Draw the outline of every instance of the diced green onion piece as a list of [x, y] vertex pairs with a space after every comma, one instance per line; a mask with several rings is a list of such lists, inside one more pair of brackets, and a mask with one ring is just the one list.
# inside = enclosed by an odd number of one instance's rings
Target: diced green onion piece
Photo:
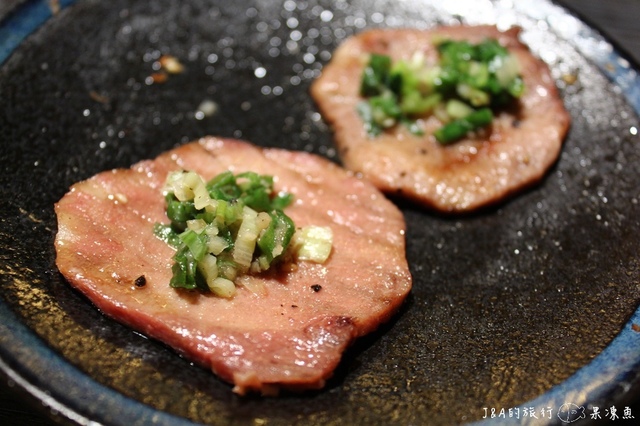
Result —
[[265, 211], [270, 209], [271, 200], [270, 196], [273, 185], [273, 179], [269, 176], [265, 176], [252, 172], [246, 172], [238, 175], [238, 185], [244, 194], [243, 200], [245, 204], [255, 210], [261, 211]]
[[186, 224], [188, 229], [193, 231], [199, 234], [203, 232], [207, 226], [207, 223], [202, 219], [194, 219], [190, 220], [187, 220]]
[[402, 98], [400, 107], [403, 113], [410, 115], [427, 113], [434, 109], [442, 100], [442, 95], [438, 93], [434, 93], [427, 96], [424, 96], [417, 92], [410, 92]]
[[236, 287], [233, 281], [230, 280], [223, 277], [216, 277], [209, 286], [209, 287], [212, 292], [218, 296], [226, 298], [230, 298], [234, 296], [236, 291]]
[[270, 263], [279, 257], [284, 254], [285, 250], [288, 246], [295, 231], [295, 226], [292, 220], [281, 211], [277, 210], [270, 214], [271, 220], [268, 226], [264, 231], [257, 243], [265, 259]]
[[524, 92], [525, 86], [524, 87], [524, 82], [521, 77], [517, 76], [519, 77], [514, 78], [508, 87], [508, 90], [512, 97], [516, 98], [521, 97]]
[[447, 102], [446, 107], [446, 112], [448, 116], [452, 119], [459, 119], [464, 118], [473, 113], [474, 109], [467, 104], [461, 101], [454, 99], [452, 99]]
[[198, 186], [204, 185], [204, 183], [200, 177], [194, 172], [176, 172], [171, 175], [168, 182], [176, 198], [180, 201], [194, 200], [194, 189]]
[[371, 137], [377, 136], [382, 132], [382, 128], [379, 124], [374, 121], [373, 116], [373, 110], [371, 104], [367, 101], [362, 101], [357, 104], [357, 111], [363, 121], [365, 130], [367, 134]]
[[283, 210], [293, 202], [293, 195], [289, 193], [283, 193], [279, 193], [272, 199], [271, 206], [271, 210]]
[[456, 90], [458, 95], [463, 99], [469, 102], [472, 106], [476, 107], [488, 105], [492, 99], [489, 94], [466, 83], [462, 83], [457, 85]]
[[236, 279], [238, 275], [238, 269], [236, 263], [229, 259], [218, 257], [218, 266], [219, 276], [226, 278], [232, 281]]
[[445, 125], [434, 132], [434, 135], [441, 144], [447, 144], [458, 140], [466, 136], [469, 132], [490, 124], [493, 119], [493, 112], [488, 108], [484, 108], [474, 112], [463, 118], [455, 120]]
[[209, 236], [207, 248], [208, 247], [209, 254], [210, 253], [217, 256], [230, 246], [228, 242], [222, 237], [217, 235]]
[[170, 220], [175, 224], [184, 224], [190, 218], [195, 216], [196, 212], [193, 202], [189, 201], [180, 201], [176, 199], [172, 192], [171, 194], [167, 195], [167, 215]]
[[177, 233], [172, 229], [170, 225], [166, 225], [158, 223], [154, 224], [154, 235], [172, 247], [176, 248], [180, 246], [181, 241]]
[[468, 80], [470, 84], [474, 87], [480, 88], [484, 88], [487, 84], [489, 80], [490, 76], [489, 68], [487, 64], [482, 62], [474, 61], [470, 61], [468, 71]]
[[173, 258], [175, 262], [172, 267], [172, 277], [170, 281], [170, 286], [176, 288], [183, 288], [191, 290], [197, 288], [196, 275], [197, 262], [195, 261], [191, 252], [185, 245], [176, 252]]
[[499, 83], [502, 88], [507, 88], [514, 79], [518, 78], [520, 72], [518, 60], [513, 56], [499, 56], [492, 60], [489, 66], [492, 68]]
[[244, 274], [250, 267], [258, 236], [258, 230], [256, 222], [257, 212], [248, 207], [244, 207], [241, 225], [238, 231], [233, 251], [233, 259], [239, 266]]
[[296, 231], [294, 238], [294, 244], [296, 255], [298, 259], [320, 263], [324, 263], [328, 258], [331, 252], [333, 243], [333, 234], [331, 228], [318, 226], [308, 226]]
[[199, 234], [189, 229], [179, 235], [179, 236], [182, 241], [191, 253], [195, 261], [198, 262], [202, 259], [207, 252], [207, 246], [204, 238]]
[[391, 61], [389, 57], [385, 55], [373, 54], [370, 57], [369, 62], [363, 72], [362, 81], [360, 91], [363, 96], [375, 96], [381, 93], [382, 87], [386, 84], [390, 68], [391, 68]]
[[202, 275], [208, 287], [211, 288], [214, 280], [218, 277], [218, 271], [217, 260], [215, 256], [211, 255], [206, 255], [197, 265], [197, 269]]

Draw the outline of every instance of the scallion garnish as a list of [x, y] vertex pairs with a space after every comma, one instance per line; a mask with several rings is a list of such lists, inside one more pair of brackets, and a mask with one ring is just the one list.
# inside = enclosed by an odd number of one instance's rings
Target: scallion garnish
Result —
[[[296, 258], [298, 251], [304, 250], [305, 255], [299, 259], [323, 263], [327, 258], [326, 244], [331, 247], [332, 235], [330, 228], [323, 228], [325, 238], [318, 240], [316, 231], [313, 238], [304, 237], [312, 227], [302, 228], [301, 236], [297, 236], [295, 247], [291, 245], [296, 229], [294, 223], [283, 211], [293, 200], [293, 195], [284, 193], [275, 194], [273, 190], [273, 177], [250, 172], [235, 175], [229, 171], [223, 173], [206, 182], [196, 172], [173, 172], [168, 176], [165, 193], [166, 212], [171, 224], [155, 224], [154, 231], [156, 235], [176, 249], [170, 285], [175, 288], [208, 290], [222, 297], [231, 297], [235, 292], [235, 279], [244, 274], [264, 272], [280, 262]], [[309, 250], [319, 254], [312, 258], [305, 257]], [[314, 245], [326, 247], [323, 249], [314, 249]]]
[[426, 117], [437, 112], [437, 116], [445, 124], [433, 134], [440, 143], [447, 144], [465, 137], [469, 132], [486, 127], [491, 123], [494, 113], [522, 95], [524, 86], [516, 58], [494, 39], [488, 39], [476, 45], [465, 41], [442, 40], [438, 43], [439, 63], [429, 68], [422, 55], [416, 54], [410, 61], [400, 60], [393, 63], [388, 55], [371, 54], [368, 64], [363, 71], [360, 92], [363, 99], [356, 108], [370, 137], [375, 137], [385, 130], [400, 124], [407, 125], [412, 132], [419, 134], [423, 132], [416, 123], [417, 118]]

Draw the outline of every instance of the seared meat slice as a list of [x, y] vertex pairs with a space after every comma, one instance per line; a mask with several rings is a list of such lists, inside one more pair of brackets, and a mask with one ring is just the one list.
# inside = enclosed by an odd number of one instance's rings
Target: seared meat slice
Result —
[[[339, 362], [344, 349], [356, 338], [372, 331], [394, 313], [410, 290], [411, 278], [405, 257], [405, 224], [401, 212], [374, 187], [325, 159], [310, 154], [276, 149], [261, 149], [246, 142], [208, 137], [167, 152], [153, 160], [140, 162], [129, 169], [104, 172], [75, 185], [55, 206], [58, 219], [58, 232], [55, 243], [58, 267], [70, 284], [82, 292], [105, 314], [169, 345], [185, 356], [211, 369], [223, 379], [235, 384], [234, 391], [240, 394], [255, 390], [268, 394], [281, 389], [321, 389]], [[154, 223], [167, 223], [162, 190], [167, 173], [182, 169], [195, 171], [207, 180], [224, 171], [253, 171], [274, 176], [276, 189], [293, 193], [296, 202], [285, 210], [298, 226], [315, 225], [332, 227], [334, 235], [333, 253], [324, 264], [300, 262], [294, 271], [270, 275], [246, 277], [232, 300], [169, 287], [173, 250], [153, 234]]]
[[[526, 46], [518, 40], [519, 28], [503, 32], [492, 26], [465, 27], [457, 26], [426, 31], [411, 29], [382, 29], [366, 31], [347, 40], [335, 51], [332, 59], [312, 86], [311, 93], [325, 119], [333, 126], [336, 144], [345, 167], [362, 174], [385, 192], [402, 196], [428, 207], [447, 212], [464, 212], [498, 202], [515, 193], [538, 182], [557, 159], [570, 121], [546, 64], [532, 55]], [[526, 90], [516, 109], [498, 114], [490, 129], [447, 146], [440, 145], [431, 133], [442, 125], [434, 116], [420, 120], [426, 131], [421, 137], [413, 134], [404, 126], [397, 126], [375, 138], [368, 136], [355, 106], [363, 99], [359, 93], [361, 77], [370, 53], [387, 54], [394, 60], [408, 60], [417, 52], [422, 52], [432, 63], [438, 59], [433, 40], [441, 37], [478, 43], [487, 38], [495, 38], [517, 57]]]

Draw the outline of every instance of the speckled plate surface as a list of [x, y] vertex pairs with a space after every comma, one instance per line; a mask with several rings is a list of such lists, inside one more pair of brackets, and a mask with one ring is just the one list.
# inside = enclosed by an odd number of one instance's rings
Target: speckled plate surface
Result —
[[[593, 406], [621, 404], [636, 390], [640, 371], [640, 264], [640, 156], [638, 130], [639, 90], [638, 74], [598, 34], [550, 2], [429, 1], [238, 1], [142, 2], [89, 0], [60, 2], [61, 11], [52, 17], [47, 2], [25, 1], [0, 24], [0, 164], [1, 221], [0, 244], [0, 365], [6, 376], [71, 422], [83, 424], [93, 421], [110, 425], [207, 423], [212, 424], [445, 424], [484, 421], [503, 410], [506, 416], [492, 421], [559, 423], [589, 414]], [[338, 161], [330, 135], [307, 91], [340, 40], [366, 27], [429, 27], [460, 22], [523, 26], [523, 40], [550, 65], [574, 122], [558, 163], [539, 186], [490, 211], [466, 217], [444, 217], [401, 204], [408, 224], [407, 253], [415, 283], [411, 296], [394, 321], [352, 346], [326, 390], [268, 399], [238, 397], [212, 374], [189, 363], [161, 344], [145, 338], [107, 318], [65, 282], [56, 270], [53, 243], [56, 227], [53, 205], [71, 184], [106, 169], [125, 166], [206, 134], [243, 138], [260, 145], [311, 151]], [[161, 83], [152, 79], [160, 55], [176, 56], [187, 69]], [[206, 99], [218, 103], [218, 113], [204, 117], [198, 110]]]

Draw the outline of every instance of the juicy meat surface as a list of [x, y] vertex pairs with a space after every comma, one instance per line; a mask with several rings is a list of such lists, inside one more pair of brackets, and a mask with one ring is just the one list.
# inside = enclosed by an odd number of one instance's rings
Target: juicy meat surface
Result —
[[[325, 119], [333, 126], [336, 144], [345, 167], [361, 173], [383, 191], [405, 197], [425, 206], [445, 212], [464, 212], [498, 202], [523, 188], [538, 183], [558, 157], [570, 121], [549, 70], [545, 63], [533, 56], [527, 47], [519, 41], [517, 28], [502, 32], [492, 26], [456, 26], [431, 30], [401, 29], [378, 29], [366, 31], [348, 39], [334, 52], [332, 59], [311, 87], [311, 93]], [[362, 100], [359, 92], [361, 76], [371, 53], [387, 54], [394, 60], [409, 59], [420, 50], [431, 63], [437, 62], [437, 53], [433, 40], [441, 37], [478, 43], [488, 37], [496, 39], [517, 57], [526, 89], [515, 110], [499, 114], [488, 131], [446, 146], [440, 145], [431, 134], [442, 124], [434, 116], [419, 120], [425, 131], [424, 135], [416, 136], [400, 125], [374, 138], [368, 137], [355, 106]]]
[[[271, 395], [281, 388], [296, 390], [321, 388], [339, 362], [344, 349], [356, 338], [372, 331], [393, 314], [409, 292], [412, 282], [405, 256], [405, 223], [401, 212], [372, 185], [325, 159], [307, 153], [261, 148], [241, 141], [208, 137], [166, 152], [155, 159], [137, 163], [130, 168], [107, 171], [74, 185], [55, 207], [58, 220], [58, 231], [55, 242], [57, 266], [69, 283], [83, 293], [105, 314], [169, 345], [188, 358], [211, 369], [224, 380], [235, 384], [234, 391], [242, 395], [252, 390]], [[331, 226], [334, 234], [333, 253], [324, 264], [300, 262], [296, 271], [270, 276], [246, 276], [233, 299], [225, 299], [206, 294], [173, 289], [169, 285], [174, 250], [154, 235], [154, 223], [167, 223], [162, 187], [168, 173], [177, 170], [193, 170], [208, 179], [228, 169], [236, 173], [249, 170], [274, 176], [275, 190], [293, 193], [296, 201], [285, 210], [298, 227], [309, 225]]]

